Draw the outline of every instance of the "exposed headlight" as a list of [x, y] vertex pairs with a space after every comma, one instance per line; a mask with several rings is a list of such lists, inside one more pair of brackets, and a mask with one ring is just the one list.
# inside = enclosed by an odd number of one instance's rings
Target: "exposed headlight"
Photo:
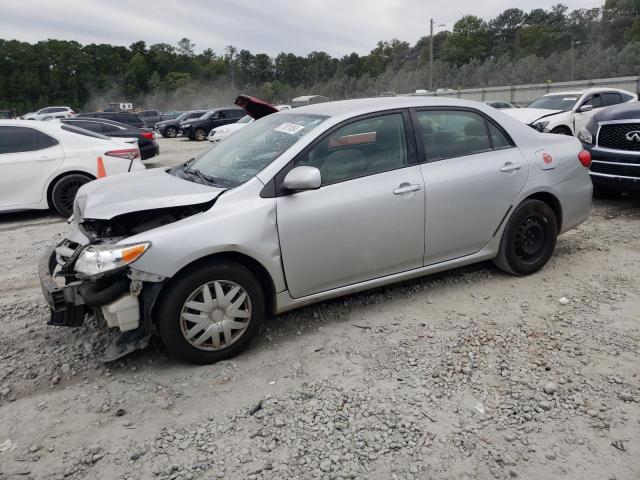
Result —
[[582, 128], [578, 134], [578, 139], [582, 142], [586, 144], [592, 144], [593, 142], [593, 137], [591, 132], [585, 128]]
[[222, 128], [224, 129], [216, 130], [220, 133], [225, 133], [229, 131], [229, 129], [227, 128]]
[[538, 122], [534, 123], [531, 125], [532, 127], [540, 132], [543, 132], [549, 123], [549, 121], [540, 121], [542, 122]]
[[74, 267], [76, 272], [88, 275], [95, 275], [113, 270], [129, 264], [138, 259], [151, 246], [150, 242], [130, 245], [92, 245], [85, 248], [79, 256]]

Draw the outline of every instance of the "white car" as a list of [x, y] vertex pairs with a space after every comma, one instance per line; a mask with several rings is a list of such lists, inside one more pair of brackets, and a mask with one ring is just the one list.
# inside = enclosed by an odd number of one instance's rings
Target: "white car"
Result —
[[77, 189], [96, 178], [145, 169], [140, 159], [140, 153], [135, 139], [118, 138], [114, 139], [76, 127], [58, 122], [11, 120], [0, 120], [0, 211], [53, 208], [66, 217], [72, 213], [73, 203]]
[[575, 135], [584, 127], [599, 108], [624, 103], [638, 101], [638, 95], [623, 90], [608, 88], [593, 88], [579, 91], [556, 92], [545, 95], [535, 100], [524, 108], [502, 110], [507, 114], [519, 120], [541, 132], [570, 135]]
[[[255, 120], [247, 114], [235, 123], [225, 125], [212, 129], [208, 136], [208, 141], [216, 143], [222, 141], [232, 134], [243, 128]], [[276, 105], [275, 108], [280, 111], [290, 110], [292, 107], [289, 105]]]
[[73, 117], [76, 113], [70, 107], [62, 106], [57, 107], [48, 107], [41, 109], [36, 112], [32, 113], [28, 113], [23, 116], [22, 119], [27, 120], [41, 120], [46, 121], [56, 119]]

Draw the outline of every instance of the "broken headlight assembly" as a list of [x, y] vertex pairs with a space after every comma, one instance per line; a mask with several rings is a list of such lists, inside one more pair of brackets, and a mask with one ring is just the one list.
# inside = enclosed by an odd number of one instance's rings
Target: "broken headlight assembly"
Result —
[[140, 258], [151, 245], [150, 241], [137, 244], [129, 245], [91, 245], [85, 248], [80, 254], [75, 264], [75, 271], [79, 273], [91, 276], [111, 271], [127, 265]]
[[550, 122], [548, 121], [541, 121], [531, 124], [531, 127], [539, 131], [539, 132], [543, 132], [546, 130], [545, 129]]

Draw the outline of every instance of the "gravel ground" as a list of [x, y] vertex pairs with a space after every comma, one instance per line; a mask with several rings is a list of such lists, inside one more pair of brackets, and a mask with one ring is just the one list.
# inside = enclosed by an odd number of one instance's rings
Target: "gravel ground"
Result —
[[[35, 265], [44, 247], [54, 243], [69, 227], [52, 214], [37, 212], [0, 215], [0, 384], [0, 479], [137, 479], [252, 478], [259, 479], [322, 478], [438, 479], [533, 478], [636, 479], [640, 477], [640, 381], [638, 377], [640, 290], [640, 199], [625, 198], [595, 203], [591, 218], [584, 225], [560, 238], [555, 256], [544, 270], [527, 278], [513, 278], [485, 263], [309, 307], [268, 320], [255, 343], [238, 358], [206, 367], [186, 365], [168, 357], [159, 344], [107, 366], [97, 361], [105, 336], [92, 325], [73, 330], [45, 326], [48, 310], [40, 295]], [[186, 160], [206, 145], [176, 139], [160, 141], [163, 154], [152, 165], [168, 165]]]

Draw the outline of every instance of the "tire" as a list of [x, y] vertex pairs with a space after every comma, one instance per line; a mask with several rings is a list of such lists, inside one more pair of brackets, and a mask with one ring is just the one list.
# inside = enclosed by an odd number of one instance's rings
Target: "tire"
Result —
[[558, 134], [570, 136], [573, 136], [570, 130], [566, 127], [560, 126], [561, 127], [556, 127], [549, 132], [553, 134]]
[[[201, 364], [210, 364], [233, 357], [239, 353], [255, 338], [265, 317], [265, 299], [263, 290], [258, 280], [249, 269], [239, 264], [230, 261], [205, 264], [205, 266], [189, 271], [167, 284], [164, 289], [162, 303], [156, 307], [157, 316], [156, 320], [161, 339], [171, 354], [190, 363]], [[221, 297], [225, 306], [218, 307]], [[208, 287], [209, 295], [203, 290]]]
[[89, 177], [81, 174], [69, 174], [56, 180], [51, 189], [50, 202], [50, 206], [63, 216], [68, 217], [73, 213], [73, 202], [79, 188], [93, 179]]
[[547, 204], [541, 201], [533, 199], [529, 199], [522, 202], [514, 211], [507, 223], [502, 236], [498, 254], [494, 260], [494, 264], [503, 271], [518, 276], [531, 274], [541, 269], [551, 257], [555, 248], [558, 232], [557, 218], [551, 207]]
[[162, 135], [166, 138], [174, 138], [177, 136], [178, 132], [177, 128], [173, 127], [167, 127]]
[[205, 129], [199, 128], [197, 128], [190, 137], [190, 139], [198, 141], [203, 141], [207, 139], [207, 133]]
[[618, 198], [623, 193], [614, 189], [594, 184], [593, 187], [593, 196], [598, 199], [613, 199]]

